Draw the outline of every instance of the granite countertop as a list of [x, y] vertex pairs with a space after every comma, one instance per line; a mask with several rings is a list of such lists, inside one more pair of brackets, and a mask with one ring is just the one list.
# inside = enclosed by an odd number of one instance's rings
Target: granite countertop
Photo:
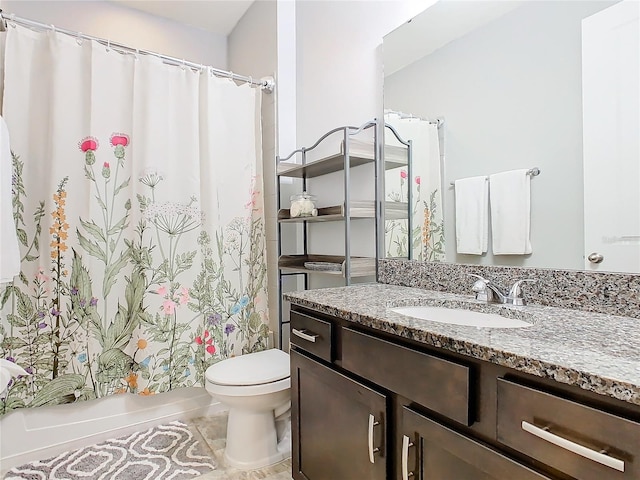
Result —
[[[476, 301], [474, 297], [385, 284], [362, 284], [353, 286], [290, 292], [283, 297], [295, 304], [415, 341], [567, 384], [640, 406], [640, 319], [530, 304], [522, 307], [489, 305]], [[452, 306], [490, 312], [503, 308], [513, 310], [513, 316], [533, 323], [532, 327], [509, 329], [481, 328], [446, 324], [417, 319], [393, 312], [392, 307], [428, 304], [434, 306], [445, 303]]]

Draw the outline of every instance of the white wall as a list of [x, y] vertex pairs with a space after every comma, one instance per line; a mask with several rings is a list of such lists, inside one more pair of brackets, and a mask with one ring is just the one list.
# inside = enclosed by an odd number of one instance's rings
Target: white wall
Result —
[[297, 124], [299, 145], [309, 145], [326, 131], [342, 125], [358, 125], [382, 114], [382, 37], [425, 8], [426, 1], [406, 0], [355, 1], [329, 0], [304, 0], [297, 3]]
[[47, 24], [51, 24], [64, 29], [80, 32], [97, 37], [104, 38], [132, 47], [155, 52], [227, 70], [227, 41], [225, 36], [213, 34], [207, 31], [155, 16], [103, 0], [88, 1], [76, 0], [1, 0], [0, 7], [6, 15], [13, 13], [17, 16]]

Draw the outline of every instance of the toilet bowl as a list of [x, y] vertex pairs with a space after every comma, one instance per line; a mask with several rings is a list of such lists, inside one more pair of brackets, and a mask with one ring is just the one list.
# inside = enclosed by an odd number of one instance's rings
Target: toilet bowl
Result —
[[224, 360], [213, 365], [207, 369], [205, 374], [207, 391], [229, 409], [225, 452], [224, 456], [228, 465], [241, 469], [255, 469], [276, 463], [289, 457], [291, 452], [290, 433], [290, 377], [289, 354], [277, 349], [271, 349]]

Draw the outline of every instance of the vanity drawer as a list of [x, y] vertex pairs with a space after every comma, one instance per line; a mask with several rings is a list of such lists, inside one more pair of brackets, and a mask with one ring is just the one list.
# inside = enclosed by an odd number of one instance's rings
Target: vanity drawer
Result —
[[455, 363], [347, 328], [342, 328], [342, 367], [427, 408], [467, 426], [473, 423], [470, 405], [470, 371], [469, 367]]
[[497, 429], [498, 441], [579, 480], [625, 480], [640, 479], [640, 424], [633, 421], [550, 394], [498, 378]]
[[300, 348], [328, 362], [332, 362], [332, 339], [333, 323], [298, 312], [291, 312], [290, 319], [291, 334], [290, 335], [290, 342]]

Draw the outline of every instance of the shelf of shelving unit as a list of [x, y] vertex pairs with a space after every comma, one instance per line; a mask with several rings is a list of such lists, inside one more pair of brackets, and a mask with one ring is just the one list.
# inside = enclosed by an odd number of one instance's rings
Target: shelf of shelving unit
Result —
[[[317, 274], [322, 275], [345, 276], [345, 264], [346, 260], [344, 256], [302, 254], [300, 255], [284, 255], [280, 256], [278, 264], [281, 273], [296, 274]], [[376, 259], [367, 257], [350, 257], [351, 277], [359, 277], [375, 275]], [[340, 264], [340, 270], [329, 270], [331, 271], [309, 269], [304, 267], [305, 262], [324, 262]]]
[[[289, 162], [279, 162], [277, 173], [278, 176], [294, 178], [312, 178], [344, 170], [344, 155], [340, 153], [304, 164], [305, 165]], [[349, 155], [351, 168], [374, 162], [374, 157], [364, 154], [358, 155]], [[394, 159], [383, 162], [385, 170], [406, 166], [407, 160]]]
[[[278, 221], [288, 223], [315, 222], [340, 221], [346, 218], [344, 205], [338, 205], [336, 206], [324, 207], [318, 208], [318, 216], [297, 217], [291, 218], [289, 209], [280, 209], [278, 212]], [[373, 201], [351, 201], [350, 212], [349, 217], [353, 219], [375, 218], [375, 205]], [[406, 219], [408, 215], [408, 207], [407, 203], [401, 202], [385, 202], [385, 219]]]

